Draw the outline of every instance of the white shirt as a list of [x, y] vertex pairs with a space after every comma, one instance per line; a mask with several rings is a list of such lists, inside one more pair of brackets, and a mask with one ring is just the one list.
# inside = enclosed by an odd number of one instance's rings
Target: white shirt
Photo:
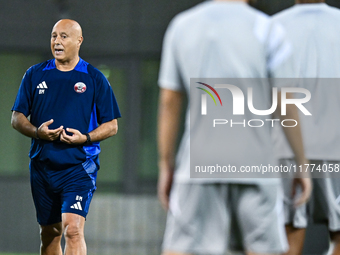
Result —
[[[177, 15], [171, 22], [166, 32], [164, 40], [159, 78], [159, 86], [166, 89], [186, 92], [189, 96], [190, 88], [190, 78], [254, 78], [283, 77], [291, 73], [291, 66], [285, 64], [290, 52], [290, 46], [285, 39], [284, 32], [281, 27], [272, 23], [268, 16], [256, 10], [242, 2], [223, 2], [207, 1]], [[248, 134], [247, 142], [250, 146], [247, 154], [239, 147], [225, 153], [225, 157], [233, 160], [236, 156], [242, 159], [242, 164], [250, 164], [252, 158], [257, 157], [274, 159], [273, 150], [270, 134], [261, 130], [257, 131], [253, 130], [254, 134]], [[230, 179], [190, 179], [190, 134], [196, 133], [189, 129], [190, 116], [188, 108], [185, 130], [177, 157], [175, 180], [181, 182], [192, 182], [196, 181], [205, 182], [230, 182]], [[239, 182], [261, 182], [274, 180], [251, 179], [233, 180]], [[262, 89], [269, 95], [271, 91], [266, 88]], [[270, 98], [261, 95], [269, 102]], [[234, 138], [226, 133], [227, 137]], [[255, 150], [251, 148], [261, 148]]]
[[[307, 79], [299, 79], [298, 86], [308, 89], [311, 93], [311, 100], [305, 105], [313, 116], [306, 116], [300, 113], [300, 118], [304, 143], [306, 157], [309, 159], [322, 160], [340, 160], [340, 103], [339, 103], [340, 91], [340, 12], [337, 8], [331, 7], [324, 3], [317, 3], [315, 4], [298, 4], [273, 16], [273, 20], [280, 23], [284, 26], [287, 36], [292, 44], [292, 58], [295, 72], [290, 76], [296, 78], [309, 78]], [[292, 158], [293, 154], [281, 130], [275, 130], [274, 137], [277, 153], [280, 158]]]

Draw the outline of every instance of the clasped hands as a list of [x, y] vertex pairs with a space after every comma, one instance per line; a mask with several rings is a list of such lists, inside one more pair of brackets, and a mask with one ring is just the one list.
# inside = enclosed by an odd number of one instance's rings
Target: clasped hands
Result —
[[[57, 140], [60, 136], [60, 141], [69, 144], [81, 144], [85, 143], [87, 139], [86, 135], [83, 134], [78, 130], [70, 128], [66, 128], [66, 131], [63, 126], [58, 127], [60, 128], [54, 129], [49, 129], [49, 125], [50, 125], [55, 121], [52, 119], [50, 120], [45, 122], [40, 125], [37, 130], [37, 137], [44, 140], [51, 141]], [[67, 132], [72, 133], [72, 135], [67, 135]]]

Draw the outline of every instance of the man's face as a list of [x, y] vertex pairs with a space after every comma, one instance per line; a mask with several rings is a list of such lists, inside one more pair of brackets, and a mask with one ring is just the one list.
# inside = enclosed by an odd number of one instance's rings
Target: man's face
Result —
[[80, 46], [82, 42], [82, 38], [81, 33], [73, 23], [69, 21], [62, 20], [56, 24], [53, 28], [51, 35], [51, 47], [52, 53], [56, 60], [62, 62], [66, 62], [78, 57]]

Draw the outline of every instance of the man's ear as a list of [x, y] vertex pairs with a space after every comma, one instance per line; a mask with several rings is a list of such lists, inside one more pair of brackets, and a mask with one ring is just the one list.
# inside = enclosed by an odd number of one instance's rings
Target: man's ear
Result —
[[83, 37], [81, 35], [78, 39], [78, 47], [80, 47], [83, 41]]

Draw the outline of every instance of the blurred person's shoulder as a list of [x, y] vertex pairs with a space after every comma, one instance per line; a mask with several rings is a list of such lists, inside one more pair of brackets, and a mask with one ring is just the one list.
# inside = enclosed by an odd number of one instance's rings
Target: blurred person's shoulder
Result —
[[290, 20], [294, 19], [294, 17], [296, 17], [310, 13], [316, 13], [317, 15], [321, 14], [332, 15], [339, 17], [340, 15], [340, 11], [338, 8], [330, 6], [325, 3], [318, 3], [314, 4], [296, 4], [273, 15], [272, 18], [274, 21], [283, 22], [287, 22]]
[[294, 5], [277, 13], [272, 16], [272, 20], [277, 22], [281, 22], [281, 21], [289, 19], [291, 16], [298, 12], [298, 10], [297, 5]]
[[330, 6], [326, 4], [324, 4], [324, 7], [323, 5], [325, 11], [326, 11], [331, 15], [333, 15], [338, 18], [340, 17], [340, 9], [332, 6]]
[[246, 22], [250, 22], [254, 25], [265, 26], [269, 26], [271, 20], [270, 16], [266, 14], [261, 11], [256, 9], [245, 3], [235, 3], [211, 1], [205, 1], [194, 6], [177, 14], [173, 18], [169, 23], [168, 30], [181, 31], [185, 31], [191, 27], [196, 26], [200, 24], [224, 22], [233, 22], [237, 18], [242, 18]]
[[[203, 19], [208, 18], [212, 18], [213, 15], [218, 16], [228, 8], [220, 8], [224, 5], [226, 7], [234, 5], [234, 8], [237, 4], [237, 9], [231, 8], [230, 7], [230, 11], [244, 11], [241, 13], [236, 13], [242, 16], [242, 14], [246, 13], [250, 15], [257, 16], [261, 17], [261, 18], [269, 20], [270, 16], [261, 11], [252, 7], [248, 4], [244, 3], [236, 3], [222, 2], [224, 3], [213, 1], [205, 1], [194, 6], [175, 15], [171, 22], [171, 23], [175, 23], [188, 22], [198, 18]], [[219, 10], [222, 12], [215, 12]], [[230, 17], [224, 17], [228, 19]]]
[[190, 22], [200, 16], [210, 4], [212, 1], [208, 1], [206, 2], [200, 3], [194, 6], [175, 15], [170, 22], [169, 27], [172, 27], [181, 26], [186, 23], [189, 22]]

